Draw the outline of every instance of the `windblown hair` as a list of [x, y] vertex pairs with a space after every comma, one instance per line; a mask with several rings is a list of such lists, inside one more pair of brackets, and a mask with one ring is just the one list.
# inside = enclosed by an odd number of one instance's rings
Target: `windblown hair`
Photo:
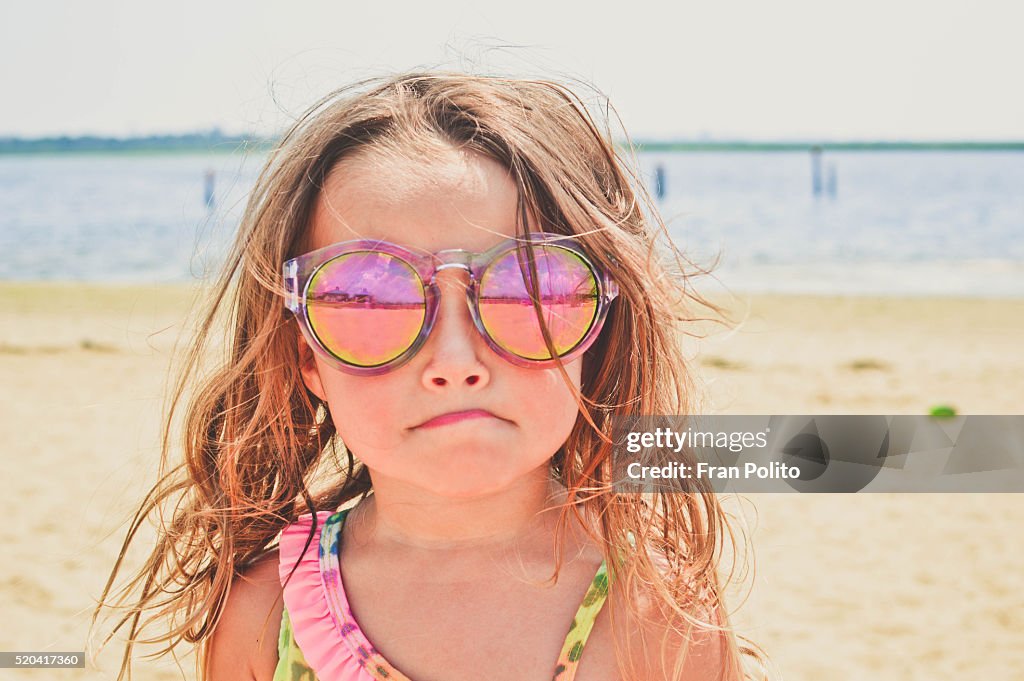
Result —
[[[681, 493], [613, 494], [611, 417], [695, 413], [698, 393], [681, 349], [681, 337], [697, 311], [722, 312], [693, 291], [690, 278], [695, 268], [674, 247], [631, 162], [620, 157], [607, 130], [599, 128], [584, 102], [564, 86], [550, 82], [425, 72], [359, 83], [330, 94], [299, 119], [276, 147], [253, 189], [235, 242], [182, 367], [164, 421], [160, 477], [137, 511], [92, 620], [109, 608], [122, 612], [102, 646], [129, 624], [119, 679], [129, 676], [134, 645], [163, 645], [155, 657], [173, 651], [184, 641], [207, 644], [218, 622], [234, 579], [273, 547], [279, 531], [302, 514], [336, 509], [371, 492], [369, 471], [338, 439], [326, 405], [305, 387], [298, 367], [295, 321], [284, 305], [280, 265], [305, 250], [314, 209], [329, 172], [342, 160], [372, 150], [411, 154], [440, 145], [485, 156], [507, 168], [519, 192], [518, 228], [523, 237], [534, 228], [574, 236], [598, 267], [611, 273], [620, 288], [598, 342], [584, 355], [578, 417], [570, 436], [551, 462], [551, 472], [569, 492], [558, 520], [559, 537], [574, 518], [590, 529], [608, 559], [612, 585], [642, 620], [639, 603], [655, 604], [671, 623], [670, 634], [711, 631], [724, 643], [722, 679], [741, 679], [744, 655], [761, 661], [757, 647], [741, 646], [729, 626], [719, 566], [726, 548], [736, 549], [736, 538], [713, 491], [702, 481], [688, 481]], [[142, 569], [115, 592], [114, 584], [141, 526], [156, 515], [158, 539]], [[227, 315], [230, 353], [203, 376], [203, 360], [220, 314]], [[172, 424], [192, 386], [180, 436]], [[169, 630], [147, 637], [142, 634], [155, 623], [170, 623]], [[205, 678], [205, 644], [196, 659], [198, 677]], [[676, 652], [674, 679], [680, 677], [684, 656]], [[173, 464], [179, 446], [183, 447], [183, 463]], [[631, 549], [630, 536], [643, 539]]]

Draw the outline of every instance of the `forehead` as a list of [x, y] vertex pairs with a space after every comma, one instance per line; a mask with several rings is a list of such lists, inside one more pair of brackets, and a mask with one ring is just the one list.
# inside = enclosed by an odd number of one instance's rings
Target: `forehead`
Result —
[[311, 251], [338, 242], [359, 239], [381, 239], [413, 249], [432, 252], [457, 248], [480, 252], [515, 234], [518, 191], [508, 171], [497, 162], [475, 153], [445, 150], [427, 157], [413, 158], [370, 150], [342, 160], [332, 169], [318, 198], [311, 227]]

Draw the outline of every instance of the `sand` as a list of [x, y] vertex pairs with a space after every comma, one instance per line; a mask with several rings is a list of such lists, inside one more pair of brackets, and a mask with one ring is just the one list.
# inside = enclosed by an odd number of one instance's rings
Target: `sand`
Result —
[[[0, 650], [82, 650], [90, 613], [123, 538], [123, 523], [152, 481], [158, 449], [160, 415], [172, 346], [193, 293], [186, 287], [0, 284], [0, 367], [2, 399], [0, 476], [8, 482], [0, 507], [10, 521], [1, 528], [0, 597], [4, 602]], [[755, 563], [749, 596], [736, 615], [738, 629], [765, 649], [785, 678], [884, 679], [1024, 678], [1024, 576], [1019, 528], [1024, 515], [1024, 495], [760, 495], [726, 502], [750, 524]], [[972, 414], [1020, 414], [1024, 396], [1024, 301], [759, 296], [727, 303], [746, 322], [736, 329], [704, 328], [713, 335], [686, 345], [707, 386], [707, 408], [716, 413], [923, 413], [938, 403]], [[120, 651], [108, 650], [100, 659], [102, 669], [36, 673], [70, 678], [114, 678]], [[183, 678], [170, 662], [139, 662], [136, 678], [147, 680]], [[0, 679], [24, 678], [26, 673], [0, 669]]]
[[762, 296], [718, 300], [738, 322], [733, 329], [705, 323], [698, 328], [709, 335], [701, 341], [691, 340], [686, 345], [701, 368], [709, 388], [708, 413], [737, 414], [925, 414], [934, 405], [949, 404], [963, 414], [1021, 414], [1024, 407], [1024, 359], [1019, 349], [1024, 338], [1024, 300], [783, 296]]

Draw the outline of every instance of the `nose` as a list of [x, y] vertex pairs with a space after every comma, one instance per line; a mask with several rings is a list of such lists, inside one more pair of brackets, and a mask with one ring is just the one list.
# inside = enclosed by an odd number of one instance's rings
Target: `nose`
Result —
[[469, 282], [469, 272], [454, 269], [437, 273], [435, 280], [440, 291], [437, 317], [429, 337], [420, 352], [427, 360], [423, 370], [422, 379], [424, 386], [432, 392], [440, 394], [461, 388], [479, 390], [489, 383], [490, 377], [489, 369], [481, 359], [490, 351], [473, 323], [468, 304], [467, 289]]

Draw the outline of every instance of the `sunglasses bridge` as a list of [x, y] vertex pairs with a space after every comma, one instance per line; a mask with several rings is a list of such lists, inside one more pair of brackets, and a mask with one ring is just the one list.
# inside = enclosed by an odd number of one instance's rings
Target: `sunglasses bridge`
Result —
[[468, 273], [471, 283], [476, 281], [476, 277], [472, 267], [474, 259], [481, 254], [475, 252], [463, 249], [446, 249], [430, 254], [437, 264], [435, 264], [430, 284], [434, 284], [436, 281], [437, 274], [444, 270], [451, 269], [462, 269]]
[[447, 249], [433, 253], [432, 256], [439, 264], [435, 265], [433, 274], [430, 283], [435, 284], [437, 273], [447, 269], [462, 269], [468, 273], [471, 281], [475, 281], [475, 276], [471, 266], [472, 258], [476, 254], [470, 251], [462, 249]]
[[435, 264], [428, 286], [437, 286], [437, 276], [441, 271], [449, 269], [461, 269], [469, 274], [469, 282], [466, 293], [467, 297], [472, 295], [471, 291], [476, 284], [476, 278], [471, 266], [471, 261], [475, 253], [462, 249], [447, 249], [430, 254], [436, 261], [440, 261], [439, 264]]

